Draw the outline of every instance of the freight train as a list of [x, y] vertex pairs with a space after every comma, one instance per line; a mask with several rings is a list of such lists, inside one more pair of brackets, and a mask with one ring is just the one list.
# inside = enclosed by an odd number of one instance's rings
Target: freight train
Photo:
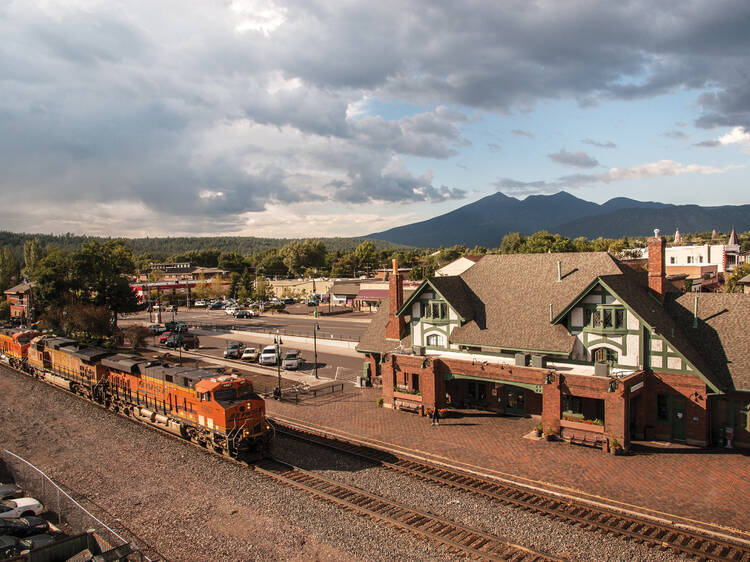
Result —
[[173, 366], [137, 355], [123, 354], [100, 348], [80, 345], [75, 340], [19, 330], [0, 330], [0, 351], [11, 366], [115, 411], [134, 418], [199, 444], [225, 456], [246, 459], [262, 457], [268, 447], [271, 432], [265, 416], [265, 401], [255, 393], [251, 381], [236, 375], [221, 375], [202, 369]]

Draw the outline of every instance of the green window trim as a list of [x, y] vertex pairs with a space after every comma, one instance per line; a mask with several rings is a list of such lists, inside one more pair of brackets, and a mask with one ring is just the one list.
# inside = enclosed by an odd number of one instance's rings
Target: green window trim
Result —
[[625, 307], [621, 305], [605, 304], [592, 304], [588, 303], [583, 305], [583, 330], [589, 332], [613, 334], [627, 334], [627, 312]]

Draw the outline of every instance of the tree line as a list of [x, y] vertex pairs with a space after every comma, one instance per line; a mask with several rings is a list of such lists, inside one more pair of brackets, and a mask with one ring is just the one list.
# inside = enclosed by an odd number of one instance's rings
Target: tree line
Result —
[[[485, 254], [607, 251], [619, 256], [635, 255], [635, 249], [645, 246], [645, 238], [570, 238], [540, 230], [528, 236], [517, 233], [505, 234], [497, 248], [456, 246], [434, 249], [396, 247], [365, 240], [348, 250], [332, 246], [329, 239], [289, 240], [279, 246], [244, 253], [236, 248], [222, 250], [218, 241], [216, 247], [199, 247], [207, 240], [238, 240], [230, 237], [183, 239], [201, 241], [197, 246], [167, 255], [133, 251], [132, 240], [66, 236], [54, 237], [15, 235], [0, 238], [17, 244], [24, 237], [20, 250], [9, 244], [0, 245], [0, 290], [4, 290], [26, 279], [36, 282], [34, 319], [42, 322], [44, 326], [71, 333], [91, 328], [98, 335], [112, 333], [116, 326], [117, 313], [133, 311], [138, 305], [128, 284], [135, 272], [147, 270], [154, 263], [189, 262], [198, 266], [219, 268], [231, 272], [231, 294], [244, 299], [262, 298], [266, 293], [266, 278], [327, 277], [350, 278], [370, 275], [380, 268], [389, 268], [392, 259], [397, 259], [400, 266], [411, 268], [410, 279], [419, 280], [434, 275], [435, 270], [464, 255], [480, 256]], [[726, 241], [726, 234], [713, 238], [711, 233], [682, 234], [683, 241], [698, 244]], [[192, 298], [208, 297], [225, 290], [211, 286], [208, 280], [196, 289]], [[750, 231], [738, 236], [744, 251], [750, 250]], [[4, 301], [0, 304], [0, 320], [9, 318], [9, 304]], [[726, 290], [739, 291], [742, 287], [731, 276]], [[164, 274], [154, 269], [149, 276], [153, 280]], [[56, 245], [61, 239], [67, 242], [62, 246]]]

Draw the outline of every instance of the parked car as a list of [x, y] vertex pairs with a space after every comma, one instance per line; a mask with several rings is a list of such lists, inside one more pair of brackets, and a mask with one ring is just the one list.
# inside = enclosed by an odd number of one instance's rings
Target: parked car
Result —
[[239, 310], [235, 315], [236, 318], [253, 318], [259, 316], [258, 312], [254, 310], [246, 309], [248, 310]]
[[245, 345], [241, 342], [233, 341], [228, 343], [223, 355], [224, 358], [239, 359], [241, 358]]
[[165, 346], [169, 348], [175, 348], [181, 347], [186, 350], [199, 348], [199, 339], [195, 334], [182, 332], [170, 336], [164, 343]]
[[18, 498], [23, 496], [23, 489], [19, 486], [15, 484], [2, 484], [0, 487], [0, 500]]
[[34, 498], [26, 497], [12, 499], [0, 500], [0, 518], [13, 518], [24, 517], [28, 515], [37, 515], [43, 512], [44, 508], [43, 504]]
[[49, 530], [49, 525], [47, 521], [38, 517], [28, 516], [28, 517], [4, 519], [0, 518], [0, 535], [9, 535], [21, 538], [43, 533]]
[[276, 354], [276, 350], [275, 346], [271, 345], [272, 346], [266, 346], [262, 351], [258, 360], [261, 365], [275, 365], [277, 360]]
[[171, 321], [169, 322], [165, 322], [165, 329], [173, 333], [182, 332], [188, 332], [189, 326], [183, 322], [175, 321]]
[[316, 299], [311, 299], [307, 301], [307, 306], [310, 307], [318, 306], [319, 305], [319, 301], [316, 297]]
[[295, 304], [295, 299], [290, 297], [283, 299], [283, 303], [288, 305], [291, 304]]
[[198, 300], [193, 303], [194, 308], [195, 307], [200, 308], [204, 308], [208, 306], [207, 302], [204, 300]]
[[242, 361], [257, 362], [259, 356], [258, 349], [254, 347], [246, 347], [243, 352], [241, 357]]
[[166, 344], [167, 340], [172, 336], [172, 332], [170, 331], [165, 331], [167, 332], [163, 332], [159, 338], [159, 344]]
[[225, 309], [225, 313], [228, 315], [236, 315], [239, 310], [240, 309], [235, 306], [230, 306]]
[[299, 351], [291, 351], [286, 353], [283, 359], [282, 364], [282, 368], [290, 370], [296, 370], [301, 366], [302, 360], [299, 354]]
[[42, 533], [40, 534], [35, 534], [26, 538], [20, 539], [18, 541], [23, 550], [30, 550], [43, 547], [56, 542], [58, 538], [48, 533]]
[[163, 307], [163, 310], [170, 312], [176, 312], [178, 311], [178, 307], [175, 305], [167, 305]]
[[45, 533], [30, 536], [27, 538], [19, 538], [14, 536], [4, 535], [0, 536], [0, 559], [11, 558], [18, 556], [25, 552], [55, 543], [57, 539], [53, 536]]
[[165, 332], [167, 328], [159, 324], [150, 324], [148, 327], [152, 335], [159, 335]]
[[223, 302], [219, 301], [218, 301], [209, 305], [208, 308], [210, 310], [218, 310], [223, 308]]

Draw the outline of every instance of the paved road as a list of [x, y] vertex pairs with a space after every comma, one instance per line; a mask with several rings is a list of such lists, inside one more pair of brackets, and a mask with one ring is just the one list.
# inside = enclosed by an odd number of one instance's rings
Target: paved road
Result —
[[[176, 313], [166, 312], [162, 313], [162, 323], [173, 319], [177, 321], [227, 325], [231, 324], [240, 325], [251, 331], [266, 331], [273, 334], [278, 329], [281, 333], [312, 337], [312, 331], [315, 320], [311, 315], [293, 314], [282, 314], [265, 312], [259, 317], [251, 319], [237, 319], [228, 315], [222, 310], [211, 311], [203, 309], [180, 310]], [[328, 317], [324, 316], [317, 318], [319, 328], [318, 334], [324, 338], [358, 340], [367, 328], [372, 317], [371, 314], [354, 312], [345, 315]], [[121, 324], [125, 326], [133, 322], [148, 324], [155, 321], [155, 313], [150, 316], [148, 312], [135, 315], [129, 315], [122, 319]]]

